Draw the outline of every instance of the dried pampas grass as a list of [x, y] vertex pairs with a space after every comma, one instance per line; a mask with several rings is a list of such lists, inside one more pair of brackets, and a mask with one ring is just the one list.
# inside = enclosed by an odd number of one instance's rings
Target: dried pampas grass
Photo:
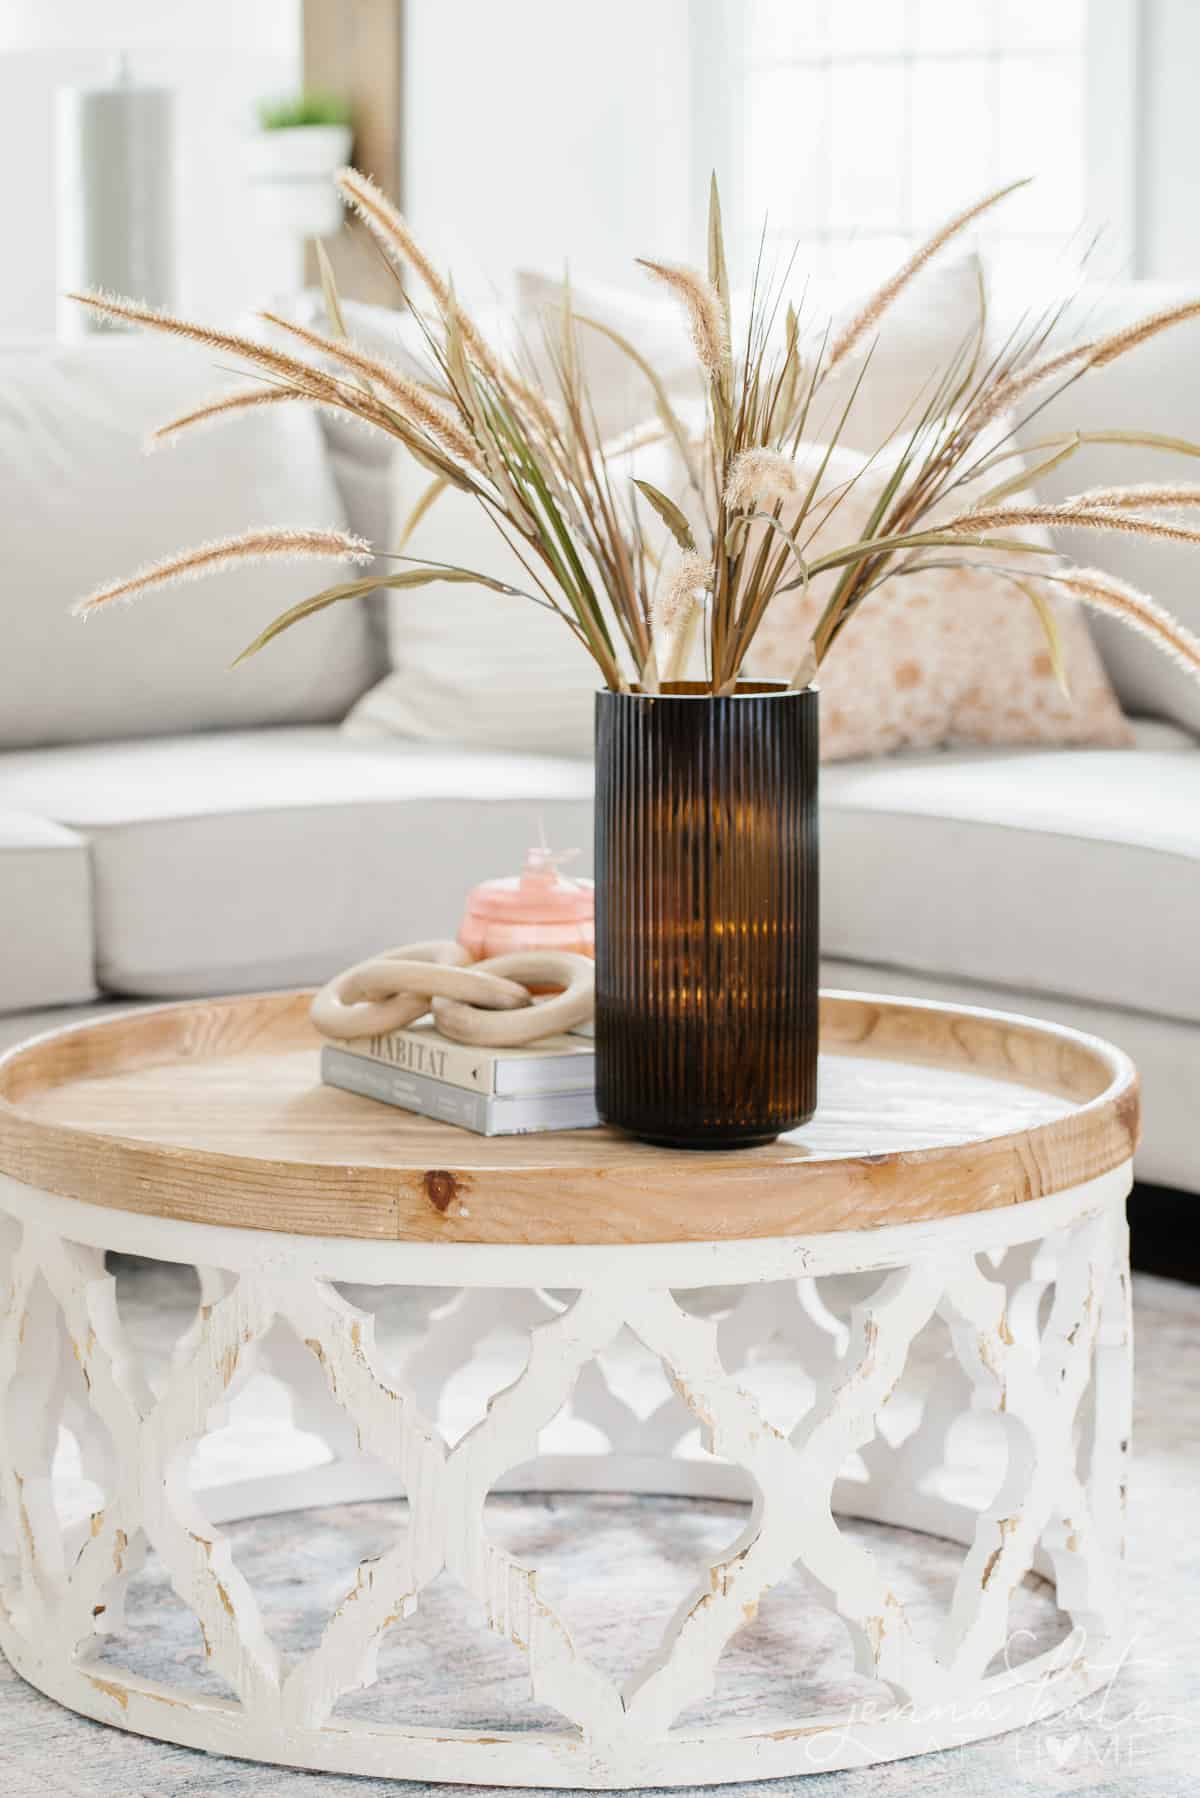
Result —
[[717, 289], [694, 269], [683, 266], [638, 259], [640, 265], [656, 280], [665, 286], [682, 303], [688, 316], [693, 346], [701, 368], [711, 377], [720, 376], [729, 347], [725, 309]]
[[1069, 372], [1078, 376], [1089, 369], [1103, 367], [1167, 329], [1200, 315], [1200, 300], [1192, 300], [1160, 311], [1108, 335], [1071, 346], [1044, 359], [1014, 370], [992, 384], [972, 413], [972, 423], [978, 429], [1019, 400], [1026, 399], [1057, 376]]
[[353, 168], [342, 168], [334, 179], [347, 204], [357, 213], [398, 270], [411, 266], [432, 298], [443, 320], [454, 314], [467, 349], [474, 361], [505, 393], [546, 425], [553, 419], [543, 395], [507, 368], [486, 340], [472, 318], [459, 307], [450, 284], [433, 263], [416, 238], [406, 220], [371, 179]]
[[195, 580], [237, 564], [286, 559], [322, 559], [362, 564], [371, 561], [373, 550], [367, 541], [340, 530], [276, 528], [254, 530], [204, 544], [177, 555], [147, 564], [126, 579], [105, 584], [78, 602], [72, 609], [74, 616], [85, 617], [116, 602], [129, 602], [150, 588]]
[[845, 361], [880, 321], [888, 309], [916, 276], [939, 251], [980, 216], [1027, 183], [1027, 178], [1009, 184], [985, 197], [949, 220], [879, 289], [833, 340], [830, 346], [824, 373], [831, 374]]
[[1191, 544], [1200, 544], [1200, 530], [1110, 508], [1103, 503], [1094, 504], [1087, 494], [1057, 505], [1031, 505], [1019, 507], [995, 507], [961, 515], [938, 527], [939, 531], [956, 534], [1006, 530], [1032, 525], [1043, 525], [1051, 528], [1096, 529], [1157, 538]]
[[145, 449], [150, 452], [174, 440], [185, 430], [241, 414], [248, 410], [285, 402], [308, 401], [312, 396], [294, 387], [264, 384], [224, 392], [215, 396], [208, 402], [153, 429], [147, 436]]
[[656, 599], [653, 609], [651, 650], [641, 671], [641, 685], [646, 692], [660, 691], [660, 682], [678, 680], [686, 666], [699, 621], [703, 613], [705, 595], [713, 586], [714, 569], [711, 561], [697, 551], [685, 551], [669, 582]]
[[1111, 508], [1132, 510], [1185, 508], [1200, 504], [1200, 484], [1194, 483], [1161, 484], [1157, 483], [1143, 483], [1132, 485], [1094, 489], [1059, 502], [1065, 507], [1084, 505], [1095, 508]]
[[1200, 676], [1200, 640], [1154, 600], [1129, 584], [1101, 571], [1087, 568], [1069, 568], [1052, 574], [1037, 573], [1035, 578], [1048, 580], [1091, 607], [1114, 617], [1153, 642], [1181, 667], [1194, 676]]
[[1106, 336], [1095, 345], [1089, 358], [1089, 367], [1101, 367], [1167, 329], [1200, 315], [1200, 299], [1194, 299], [1162, 310]]
[[765, 500], [784, 500], [796, 496], [800, 490], [800, 480], [793, 458], [780, 452], [765, 448], [743, 450], [732, 461], [726, 487], [727, 502], [734, 508], [746, 508]]
[[684, 553], [668, 584], [656, 601], [653, 618], [655, 636], [669, 634], [680, 626], [706, 590], [711, 588], [714, 570], [710, 560], [698, 552], [690, 551]]
[[[1014, 475], [963, 511], [965, 486], [1016, 452], [997, 449], [988, 422], [1004, 414], [1003, 445], [1030, 420], [1013, 406], [1061, 376], [1062, 387], [1200, 312], [1200, 299], [1163, 310], [1118, 331], [1060, 350], [1050, 342], [1059, 311], [1020, 328], [991, 360], [983, 351], [983, 318], [931, 391], [921, 415], [886, 447], [888, 475], [856, 542], [829, 542], [830, 521], [859, 476], [821, 487], [868, 365], [864, 360], [816, 465], [795, 464], [816, 393], [867, 339], [910, 282], [943, 247], [1021, 183], [996, 191], [947, 221], [858, 311], [811, 366], [799, 357], [799, 314], [787, 304], [783, 344], [773, 344], [773, 324], [787, 296], [758, 263], [743, 349], [731, 350], [728, 275], [716, 185], [710, 194], [707, 273], [657, 260], [641, 266], [683, 306], [707, 388], [702, 442], [695, 443], [651, 363], [616, 331], [575, 316], [566, 290], [559, 334], [549, 347], [554, 401], [521, 379], [484, 338], [396, 208], [367, 177], [348, 168], [337, 177], [344, 199], [379, 244], [392, 271], [409, 270], [433, 300], [419, 320], [431, 377], [428, 383], [347, 338], [331, 269], [321, 267], [330, 336], [269, 312], [262, 315], [297, 351], [199, 325], [132, 300], [95, 292], [74, 296], [103, 315], [181, 337], [251, 367], [262, 387], [229, 390], [158, 429], [158, 443], [191, 426], [297, 398], [332, 408], [400, 443], [433, 478], [410, 518], [410, 528], [449, 486], [474, 498], [529, 577], [523, 596], [557, 616], [592, 656], [610, 690], [657, 689], [685, 665], [703, 620], [703, 690], [733, 693], [772, 599], [824, 576], [820, 612], [791, 682], [805, 686], [862, 601], [891, 579], [927, 567], [959, 565], [982, 549], [1015, 565], [994, 570], [1017, 584], [1043, 579], [1142, 630], [1194, 673], [1200, 673], [1198, 641], [1144, 595], [1092, 570], [1060, 568], [1062, 557], [1021, 535], [1026, 526], [1110, 531], [1200, 546], [1200, 529], [1169, 515], [1200, 504], [1200, 484], [1165, 481], [1099, 486], [1052, 506], [1019, 496], [1026, 477]], [[647, 380], [657, 417], [620, 447], [664, 439], [680, 454], [694, 502], [686, 514], [668, 491], [616, 464], [617, 446], [602, 443], [576, 334], [583, 323], [602, 332]], [[370, 547], [340, 531], [263, 531], [201, 546], [94, 591], [76, 609], [83, 614], [241, 561], [299, 556], [366, 561]], [[1075, 431], [1049, 439], [1033, 476], [1050, 473], [1087, 441], [1200, 455], [1200, 445], [1151, 433]], [[380, 577], [348, 579], [290, 607], [256, 639], [252, 652], [328, 605], [359, 599]], [[402, 590], [441, 581], [466, 581], [515, 593], [483, 571], [420, 560], [381, 583]], [[668, 529], [683, 555], [666, 572], [642, 500]], [[948, 547], [956, 562], [922, 561], [927, 551]], [[1028, 568], [1036, 555], [1049, 556], [1050, 575]]]
[[441, 310], [450, 304], [450, 288], [421, 247], [403, 216], [371, 178], [352, 167], [345, 167], [336, 172], [335, 181], [346, 203], [358, 215], [394, 265], [402, 268], [407, 264], [415, 271]]
[[242, 335], [220, 331], [190, 322], [164, 310], [114, 294], [87, 290], [69, 293], [67, 297], [106, 317], [138, 325], [197, 343], [212, 350], [246, 361], [290, 382], [312, 396], [340, 397], [339, 384], [331, 377], [298, 358]]
[[1095, 346], [1090, 342], [1077, 345], [1003, 375], [985, 388], [974, 403], [969, 414], [972, 432], [976, 435], [997, 417], [1010, 411], [1017, 402], [1031, 397], [1036, 390], [1046, 385], [1057, 376], [1069, 371], [1076, 373], [1082, 372]]
[[448, 411], [426, 389], [380, 357], [367, 352], [345, 339], [329, 337], [286, 319], [270, 310], [258, 314], [263, 320], [295, 337], [317, 352], [337, 360], [377, 388], [392, 401], [405, 418], [460, 461], [481, 470], [483, 465], [479, 450], [471, 437]]

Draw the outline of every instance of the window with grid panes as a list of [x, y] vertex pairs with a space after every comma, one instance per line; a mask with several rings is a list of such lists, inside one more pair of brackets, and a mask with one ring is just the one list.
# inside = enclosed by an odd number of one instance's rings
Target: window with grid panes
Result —
[[1030, 275], [1058, 272], [1080, 260], [1086, 248], [1085, 209], [1086, 0], [750, 0], [737, 10], [730, 49], [741, 79], [742, 168], [741, 267], [752, 264], [765, 211], [768, 249], [799, 247], [798, 266], [857, 282], [881, 276], [957, 208], [1026, 173], [1037, 179], [982, 222], [978, 240]]

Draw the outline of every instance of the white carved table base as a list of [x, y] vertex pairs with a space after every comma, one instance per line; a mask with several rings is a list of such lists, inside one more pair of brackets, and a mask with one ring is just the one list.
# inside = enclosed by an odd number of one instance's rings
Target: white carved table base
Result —
[[[989, 1736], [1074, 1702], [1105, 1680], [1120, 1643], [1123, 1503], [1131, 1415], [1125, 1167], [1057, 1196], [941, 1221], [801, 1238], [616, 1248], [413, 1244], [306, 1238], [163, 1220], [58, 1199], [0, 1177], [0, 1647], [26, 1680], [73, 1710], [118, 1727], [212, 1752], [335, 1772], [487, 1784], [614, 1788], [745, 1780], [866, 1764]], [[653, 1653], [622, 1690], [580, 1654], [527, 1568], [489, 1539], [483, 1517], [489, 1490], [631, 1491], [748, 1500], [745, 1529], [715, 1566], [704, 1565]], [[339, 1698], [372, 1682], [380, 1640], [419, 1611], [423, 1589], [448, 1575], [480, 1602], [490, 1626], [528, 1656], [531, 1699], [561, 1714], [561, 1730], [475, 1732], [392, 1727], [333, 1715]], [[768, 1591], [798, 1564], [849, 1629], [858, 1670], [895, 1694], [890, 1709], [676, 1730], [674, 1721], [713, 1691], [723, 1651]], [[314, 1653], [288, 1663], [277, 1649], [219, 1525], [235, 1517], [385, 1495], [408, 1498], [408, 1529], [380, 1558], [364, 1563]], [[188, 1460], [272, 1333], [271, 1368], [291, 1384], [298, 1419], [325, 1439], [334, 1458], [312, 1472], [190, 1493]], [[212, 1666], [238, 1698], [226, 1702], [146, 1680], [95, 1656], [104, 1634], [120, 1629], [122, 1592], [148, 1544], [200, 1625]], [[106, 1247], [192, 1265], [201, 1272], [201, 1304], [160, 1395], [153, 1394], [117, 1312]], [[932, 1639], [914, 1624], [868, 1548], [839, 1529], [834, 1512], [941, 1535], [967, 1548], [950, 1607]], [[498, 1321], [518, 1322], [530, 1344], [524, 1369], [453, 1448], [436, 1426], [436, 1396]], [[347, 1302], [333, 1282], [460, 1289], [435, 1311], [400, 1383], [380, 1370], [371, 1310]], [[999, 1420], [1008, 1463], [991, 1501], [978, 1509], [944, 1492], [949, 1430], [966, 1410]], [[1073, 1629], [1071, 1646], [996, 1672], [1007, 1643], [1010, 1594], [1030, 1570], [1052, 1580]], [[662, 1364], [678, 1397], [642, 1421], [607, 1385], [596, 1361], [626, 1326]], [[106, 1502], [87, 1524], [63, 1531], [53, 1504], [50, 1473], [63, 1412]], [[791, 1360], [811, 1401], [787, 1435], [767, 1421], [746, 1387], [765, 1343]], [[540, 1432], [566, 1407], [604, 1433], [609, 1452], [538, 1458]], [[922, 1408], [916, 1430], [890, 1443], [879, 1414], [909, 1401], [914, 1380]], [[932, 1363], [914, 1351], [926, 1329], [947, 1332], [953, 1350]], [[704, 1316], [688, 1295], [717, 1281], [733, 1289]], [[705, 1455], [675, 1452], [698, 1421]]]

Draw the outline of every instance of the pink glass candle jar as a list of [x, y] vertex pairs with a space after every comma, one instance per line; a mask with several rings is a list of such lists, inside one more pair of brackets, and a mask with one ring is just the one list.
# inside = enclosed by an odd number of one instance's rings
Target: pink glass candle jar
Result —
[[529, 849], [521, 875], [484, 881], [471, 890], [457, 939], [477, 960], [517, 951], [556, 950], [594, 955], [594, 890], [592, 881], [565, 877], [556, 864], [563, 858], [541, 848]]

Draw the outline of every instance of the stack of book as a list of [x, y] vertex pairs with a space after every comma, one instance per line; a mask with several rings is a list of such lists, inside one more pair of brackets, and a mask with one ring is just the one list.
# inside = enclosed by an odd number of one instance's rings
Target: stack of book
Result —
[[408, 1028], [322, 1048], [321, 1077], [326, 1084], [488, 1136], [583, 1128], [599, 1124], [594, 1093], [594, 1045], [590, 1036], [575, 1032], [547, 1037], [527, 1048], [482, 1049], [456, 1043], [440, 1035], [429, 1019]]

